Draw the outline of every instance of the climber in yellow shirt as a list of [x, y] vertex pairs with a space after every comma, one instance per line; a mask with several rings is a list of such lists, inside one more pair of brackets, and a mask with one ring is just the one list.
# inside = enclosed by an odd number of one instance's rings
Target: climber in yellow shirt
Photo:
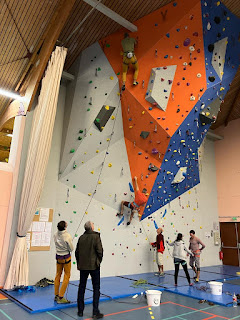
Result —
[[124, 34], [124, 38], [121, 42], [123, 50], [122, 54], [123, 56], [123, 68], [122, 81], [123, 79], [122, 91], [126, 90], [125, 89], [126, 77], [129, 65], [132, 64], [133, 68], [135, 69], [134, 76], [133, 84], [134, 86], [138, 84], [137, 80], [139, 69], [138, 62], [134, 52], [134, 48], [136, 44], [137, 46], [137, 40], [133, 38], [130, 38], [128, 33], [126, 33]]

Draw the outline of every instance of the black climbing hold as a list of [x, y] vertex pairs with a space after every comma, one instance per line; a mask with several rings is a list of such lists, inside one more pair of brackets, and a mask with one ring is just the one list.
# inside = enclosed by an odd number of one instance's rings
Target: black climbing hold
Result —
[[221, 18], [217, 16], [214, 18], [214, 22], [217, 24], [219, 24], [221, 22]]
[[213, 76], [209, 76], [208, 78], [210, 82], [214, 82], [215, 81], [215, 77]]
[[115, 107], [108, 106], [104, 105], [99, 112], [97, 116], [94, 121], [94, 123], [100, 131], [102, 131], [110, 117], [115, 109]]
[[140, 135], [143, 139], [145, 139], [149, 136], [149, 132], [145, 131], [142, 131]]
[[181, 112], [180, 111], [179, 107], [177, 110], [177, 113]]
[[221, 38], [221, 33], [218, 33], [217, 36], [219, 38]]
[[215, 51], [214, 50], [214, 44], [210, 44], [208, 47], [208, 51], [211, 52]]

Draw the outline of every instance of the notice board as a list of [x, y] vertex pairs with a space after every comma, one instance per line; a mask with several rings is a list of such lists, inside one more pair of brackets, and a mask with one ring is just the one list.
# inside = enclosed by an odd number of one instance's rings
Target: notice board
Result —
[[35, 214], [30, 229], [27, 234], [26, 238], [28, 251], [49, 251], [50, 249], [51, 234], [52, 230], [53, 213], [53, 209], [49, 208], [39, 208]]

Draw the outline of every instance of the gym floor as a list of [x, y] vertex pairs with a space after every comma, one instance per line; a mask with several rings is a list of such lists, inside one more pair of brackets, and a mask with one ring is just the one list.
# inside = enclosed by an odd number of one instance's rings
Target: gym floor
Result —
[[[100, 303], [100, 310], [108, 320], [136, 320], [134, 319], [143, 320], [153, 319], [170, 320], [189, 320], [194, 318], [194, 320], [205, 320], [212, 319], [216, 320], [225, 319], [240, 319], [240, 315], [239, 308], [218, 306], [218, 305], [211, 306], [207, 303], [199, 304], [198, 300], [163, 291], [162, 295], [160, 307], [148, 307], [146, 300], [143, 296], [139, 296], [135, 299], [131, 298], [127, 298], [109, 301]], [[31, 314], [9, 300], [1, 297], [0, 304], [0, 320], [51, 320], [55, 319], [60, 320], [66, 320], [77, 319], [90, 320], [92, 313], [92, 305], [86, 305], [83, 318], [77, 317], [77, 307], [36, 314]]]

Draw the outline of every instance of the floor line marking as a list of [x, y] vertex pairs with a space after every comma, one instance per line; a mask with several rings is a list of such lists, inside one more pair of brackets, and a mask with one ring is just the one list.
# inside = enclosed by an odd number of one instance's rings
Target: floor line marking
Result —
[[229, 319], [230, 320], [240, 318], [240, 315]]
[[182, 307], [190, 309], [201, 312], [211, 315], [219, 317], [225, 319], [230, 319], [222, 316], [216, 315], [212, 313], [206, 312], [203, 310], [207, 310], [213, 308], [217, 307], [215, 306], [217, 305], [213, 306], [212, 306], [202, 309], [197, 309], [186, 306], [172, 302], [170, 300], [169, 304], [170, 303], [181, 306]]
[[14, 320], [9, 316], [7, 315], [4, 311], [0, 309], [0, 311], [7, 319], [12, 320]]
[[210, 316], [212, 317], [205, 318], [202, 320], [207, 320], [212, 319], [218, 317], [216, 316]]
[[[62, 319], [56, 316], [50, 312], [45, 312], [50, 315], [56, 319], [58, 320], [62, 320]], [[59, 309], [59, 311], [60, 311], [60, 310]]]
[[[141, 307], [132, 309], [120, 311], [118, 312], [105, 315], [103, 316], [105, 317], [109, 316], [114, 315], [125, 313], [138, 310], [143, 309], [145, 309], [150, 307], [152, 306], [143, 306]], [[169, 302], [170, 301], [161, 303], [161, 305], [164, 304], [168, 304]], [[84, 319], [86, 320], [90, 320], [93, 318], [87, 318], [89, 319]]]
[[213, 308], [214, 307], [208, 307], [206, 308], [198, 310], [199, 309], [197, 309], [193, 311], [184, 313], [182, 314], [177, 315], [162, 319], [163, 320], [168, 320], [173, 319], [178, 316], [182, 317], [181, 316], [189, 315], [194, 313], [201, 312], [208, 314], [215, 317], [218, 317], [226, 319], [230, 320], [228, 319], [230, 318], [227, 318], [217, 315], [210, 313], [202, 311], [205, 310]]

